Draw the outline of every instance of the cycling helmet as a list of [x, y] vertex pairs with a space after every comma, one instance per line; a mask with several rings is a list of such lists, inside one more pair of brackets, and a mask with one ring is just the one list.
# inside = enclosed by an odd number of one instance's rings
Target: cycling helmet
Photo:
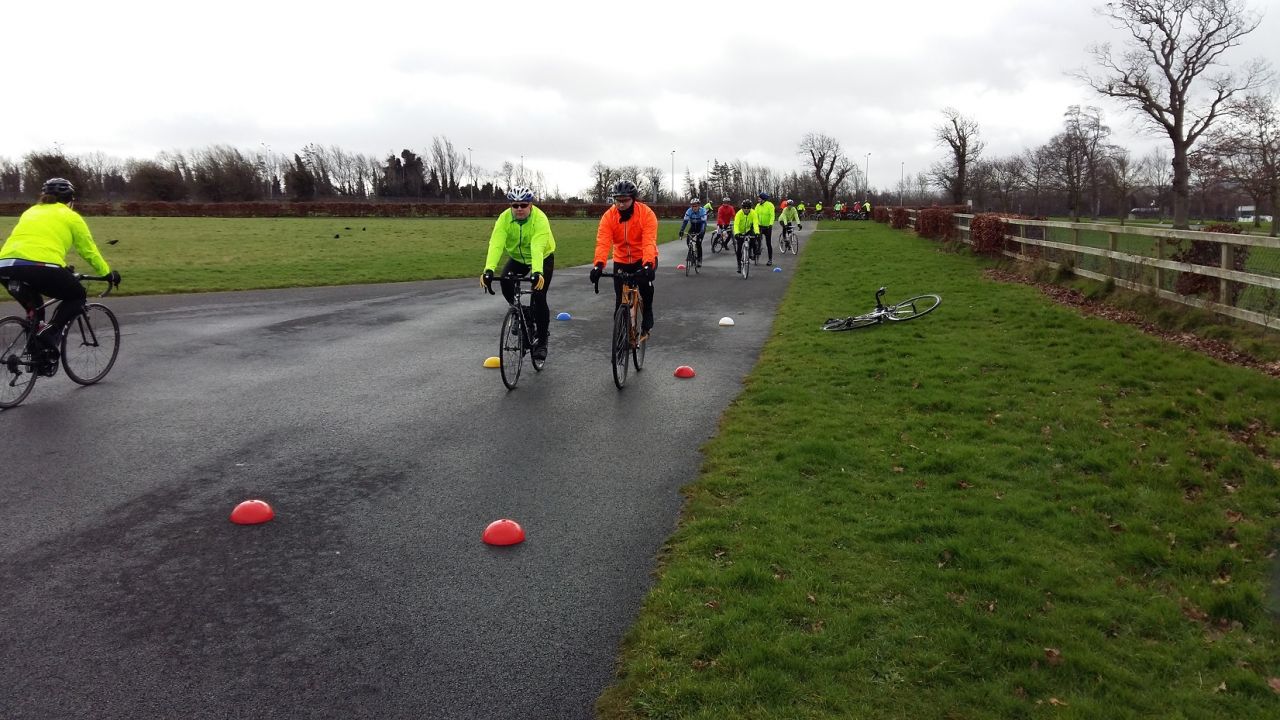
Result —
[[611, 195], [615, 197], [625, 195], [629, 196], [634, 200], [638, 195], [638, 187], [633, 181], [623, 179], [615, 182], [612, 188]]
[[75, 188], [71, 182], [63, 178], [56, 177], [46, 180], [41, 189], [41, 194], [53, 196], [60, 202], [65, 203], [69, 202], [75, 198]]
[[766, 201], [770, 199], [770, 194], [763, 190], [758, 193], [758, 197], [762, 200]]
[[532, 202], [534, 199], [534, 194], [532, 190], [527, 187], [522, 186], [518, 186], [511, 189], [506, 193], [506, 197], [509, 201], [516, 202]]
[[701, 204], [699, 199], [695, 197], [690, 199], [689, 204], [692, 205], [699, 205]]
[[727, 196], [722, 198], [722, 202], [725, 203], [731, 203], [731, 199]]
[[755, 203], [749, 199], [745, 199], [741, 201], [740, 206], [741, 209], [750, 209], [754, 207]]

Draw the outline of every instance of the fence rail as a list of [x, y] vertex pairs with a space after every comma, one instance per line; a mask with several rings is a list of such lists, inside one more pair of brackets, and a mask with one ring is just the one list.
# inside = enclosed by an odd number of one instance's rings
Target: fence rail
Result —
[[[1004, 234], [1003, 255], [1023, 261], [1042, 262], [1056, 268], [1066, 267], [1076, 274], [1203, 309], [1280, 331], [1280, 238], [1108, 224], [1001, 218], [1009, 231]], [[1209, 243], [1216, 247], [1210, 265], [1173, 258], [1176, 254], [1188, 255], [1193, 243]], [[960, 241], [972, 245], [969, 227], [974, 215], [954, 214], [954, 229]], [[908, 210], [910, 225], [915, 228], [916, 211]]]

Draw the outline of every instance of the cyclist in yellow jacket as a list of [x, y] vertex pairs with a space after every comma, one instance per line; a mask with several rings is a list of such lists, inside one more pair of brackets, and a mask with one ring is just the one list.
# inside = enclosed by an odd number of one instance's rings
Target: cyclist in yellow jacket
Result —
[[767, 265], [772, 265], [773, 248], [772, 243], [772, 226], [776, 220], [776, 211], [768, 193], [761, 190], [758, 194], [759, 201], [756, 205], [755, 210], [760, 231], [763, 236], [768, 252], [768, 258]]
[[735, 252], [738, 264], [737, 273], [741, 275], [744, 262], [749, 262], [750, 258], [745, 255], [744, 251], [750, 236], [759, 235], [761, 227], [754, 208], [754, 202], [748, 199], [741, 201], [738, 212], [734, 215], [733, 227], [735, 242]]
[[492, 283], [498, 263], [505, 251], [509, 258], [499, 278], [502, 294], [509, 304], [515, 300], [515, 282], [506, 278], [509, 274], [521, 277], [531, 274], [533, 282], [530, 304], [535, 337], [531, 354], [535, 360], [545, 360], [547, 353], [550, 313], [547, 297], [554, 268], [555, 241], [548, 218], [543, 211], [533, 205], [534, 193], [528, 187], [514, 187], [506, 195], [511, 207], [502, 212], [495, 223], [490, 239], [487, 257], [481, 280], [483, 287], [492, 294]]
[[[39, 308], [45, 295], [61, 300], [50, 323], [37, 334], [46, 362], [56, 362], [60, 335], [64, 326], [82, 310], [87, 298], [86, 290], [66, 266], [67, 253], [73, 248], [100, 275], [106, 275], [114, 286], [120, 283], [120, 273], [112, 270], [100, 253], [82, 216], [72, 208], [76, 188], [64, 178], [51, 178], [43, 184], [38, 203], [24, 212], [0, 250], [0, 279], [14, 298], [27, 310]], [[43, 321], [43, 314], [39, 313], [36, 319]]]

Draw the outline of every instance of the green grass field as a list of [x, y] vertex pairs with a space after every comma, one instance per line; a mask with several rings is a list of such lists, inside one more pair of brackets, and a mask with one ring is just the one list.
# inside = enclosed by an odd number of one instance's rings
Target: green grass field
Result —
[[[483, 266], [493, 219], [370, 219], [316, 218], [295, 219], [145, 218], [92, 217], [87, 220], [104, 257], [125, 276], [118, 294], [151, 294], [389, 282], [479, 276]], [[555, 219], [551, 223], [557, 242], [556, 261], [559, 268], [589, 263], [593, 254], [597, 219]], [[0, 238], [7, 237], [18, 218], [0, 218]], [[673, 239], [679, 224], [663, 223], [661, 240]], [[88, 267], [72, 253], [70, 261], [82, 268]]]
[[[598, 703], [604, 718], [1264, 718], [1280, 714], [1280, 637], [1280, 605], [1267, 588], [1279, 544], [1280, 384], [1268, 377], [1181, 351], [1133, 330], [1052, 304], [1032, 287], [989, 282], [980, 273], [986, 262], [876, 224], [826, 225], [809, 243], [757, 367], [708, 445], [701, 476], [685, 488], [688, 500], [679, 528], [663, 551], [659, 577], [624, 645], [619, 680]], [[865, 310], [879, 285], [889, 286], [889, 299], [924, 292], [940, 292], [944, 304], [934, 313], [911, 323], [843, 333], [817, 331], [823, 318]]]

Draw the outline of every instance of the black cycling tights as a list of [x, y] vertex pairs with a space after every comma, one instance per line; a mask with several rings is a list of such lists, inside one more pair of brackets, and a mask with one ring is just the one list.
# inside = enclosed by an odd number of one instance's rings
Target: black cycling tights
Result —
[[[87, 296], [85, 288], [67, 268], [32, 265], [22, 265], [0, 268], [0, 278], [13, 297], [27, 310], [38, 308], [43, 302], [42, 295], [61, 300], [45, 333], [45, 337], [56, 337], [61, 328], [83, 309]], [[15, 293], [9, 286], [9, 280], [25, 283], [26, 287], [23, 292]], [[44, 320], [43, 311], [39, 311], [36, 320]]]
[[[533, 315], [535, 338], [544, 339], [548, 336], [550, 315], [547, 295], [552, 279], [554, 267], [554, 254], [546, 256], [543, 262], [543, 275], [545, 283], [542, 290], [532, 290], [530, 304]], [[502, 275], [513, 274], [520, 276], [526, 276], [530, 271], [532, 266], [509, 259], [502, 271]], [[509, 303], [515, 300], [514, 283], [500, 278], [502, 295], [506, 298]]]
[[[642, 316], [642, 329], [647, 332], [654, 324], [653, 304], [654, 292], [653, 283], [646, 281], [642, 281], [639, 286], [639, 291], [644, 304]], [[639, 272], [643, 266], [643, 262], [627, 263], [620, 263], [614, 262], [614, 273], [621, 271], [631, 273]], [[615, 308], [621, 304], [621, 299], [623, 283], [616, 275], [614, 279], [615, 295]]]

